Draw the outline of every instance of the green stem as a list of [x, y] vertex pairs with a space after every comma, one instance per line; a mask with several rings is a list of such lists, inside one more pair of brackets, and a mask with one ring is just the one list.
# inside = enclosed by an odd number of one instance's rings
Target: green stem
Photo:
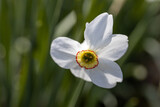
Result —
[[80, 80], [74, 92], [73, 93], [71, 98], [68, 104], [68, 107], [75, 107], [75, 105], [82, 90], [85, 82], [83, 81], [85, 80]]

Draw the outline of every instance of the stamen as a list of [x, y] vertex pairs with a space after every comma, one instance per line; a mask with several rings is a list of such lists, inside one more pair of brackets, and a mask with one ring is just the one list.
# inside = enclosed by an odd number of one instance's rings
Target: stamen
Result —
[[85, 54], [83, 55], [87, 57], [89, 55]]
[[88, 62], [88, 59], [85, 59], [85, 62]]

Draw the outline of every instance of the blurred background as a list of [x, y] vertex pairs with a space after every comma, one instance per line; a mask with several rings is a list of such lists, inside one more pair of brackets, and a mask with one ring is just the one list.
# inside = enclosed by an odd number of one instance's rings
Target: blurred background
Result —
[[[72, 106], [81, 107], [160, 107], [160, 0], [0, 0], [0, 107], [74, 107]], [[118, 83], [117, 86], [111, 89], [104, 89], [96, 86], [88, 82], [82, 82], [82, 80], [73, 76], [70, 71], [59, 67], [50, 57], [50, 45], [52, 40], [61, 36], [66, 36], [81, 42], [84, 40], [83, 35], [85, 27], [85, 23], [90, 21], [103, 12], [107, 12], [114, 15], [114, 34], [126, 34], [129, 38], [129, 47], [127, 53], [119, 60], [117, 62], [122, 68], [124, 79], [122, 83]]]

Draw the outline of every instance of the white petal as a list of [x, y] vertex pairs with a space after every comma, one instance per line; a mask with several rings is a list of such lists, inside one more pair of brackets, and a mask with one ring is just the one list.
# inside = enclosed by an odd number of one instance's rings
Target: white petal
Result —
[[108, 74], [113, 75], [111, 76], [114, 77], [109, 79], [112, 80], [113, 79], [113, 82], [122, 82], [123, 78], [123, 76], [120, 66], [116, 63], [112, 61], [105, 59], [104, 59], [100, 57], [98, 60], [99, 60], [99, 66], [98, 66], [101, 70], [102, 71]]
[[94, 20], [89, 23], [86, 23], [86, 28], [84, 34], [85, 39], [88, 45], [89, 43], [90, 47], [90, 48], [95, 50], [99, 48], [101, 48], [105, 46], [110, 43], [112, 36], [111, 38], [113, 23], [113, 19], [112, 15], [110, 15], [107, 13], [103, 13], [101, 14], [94, 19]]
[[115, 61], [122, 57], [126, 51], [128, 47], [128, 37], [124, 35], [119, 34], [115, 34], [114, 36], [113, 34], [113, 37], [109, 45], [108, 45], [101, 50], [100, 49], [97, 53], [99, 57], [100, 56], [104, 58], [104, 59], [108, 59], [114, 61]]
[[107, 60], [101, 59], [100, 57], [99, 62], [99, 63], [98, 67], [97, 67], [93, 69], [91, 70], [93, 71], [87, 72], [89, 75], [93, 83], [98, 86], [105, 88], [113, 88], [116, 84], [118, 82], [122, 82], [122, 80], [123, 76], [120, 68], [119, 65], [118, 65], [114, 62]]
[[81, 46], [82, 50], [88, 50], [89, 48], [89, 46], [85, 40], [81, 43]]
[[81, 68], [78, 64], [75, 68], [70, 69], [73, 75], [77, 77], [85, 80], [90, 82], [91, 80], [87, 73], [86, 74], [85, 68]]
[[60, 67], [68, 69], [75, 67], [77, 63], [76, 60], [76, 54], [80, 48], [81, 47], [80, 43], [77, 43], [79, 42], [73, 40], [66, 37], [60, 37], [52, 41], [50, 52], [52, 58]]
[[97, 68], [99, 67], [97, 67], [93, 69], [89, 72], [87, 72], [90, 77], [92, 82], [96, 85], [103, 88], [112, 88], [117, 84], [115, 83], [109, 83], [109, 79], [108, 81], [109, 76], [110, 75], [106, 74], [99, 69]]

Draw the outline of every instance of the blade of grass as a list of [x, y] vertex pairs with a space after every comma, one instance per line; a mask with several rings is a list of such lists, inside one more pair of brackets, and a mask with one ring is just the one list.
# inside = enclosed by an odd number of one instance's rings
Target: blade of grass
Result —
[[71, 97], [67, 107], [75, 107], [77, 101], [80, 95], [82, 90], [83, 90], [84, 82], [85, 84], [84, 80], [80, 79], [82, 80], [79, 80], [79, 83], [78, 83], [76, 88], [73, 93]]
[[11, 101], [12, 93], [12, 89], [11, 80], [12, 78], [10, 70], [10, 51], [11, 35], [11, 25], [10, 21], [11, 23], [10, 4], [5, 0], [1, 0], [0, 19], [0, 41], [4, 47], [6, 51], [4, 62], [4, 66], [5, 66], [3, 82], [5, 89], [6, 98], [4, 102], [6, 103], [6, 106], [9, 106]]

